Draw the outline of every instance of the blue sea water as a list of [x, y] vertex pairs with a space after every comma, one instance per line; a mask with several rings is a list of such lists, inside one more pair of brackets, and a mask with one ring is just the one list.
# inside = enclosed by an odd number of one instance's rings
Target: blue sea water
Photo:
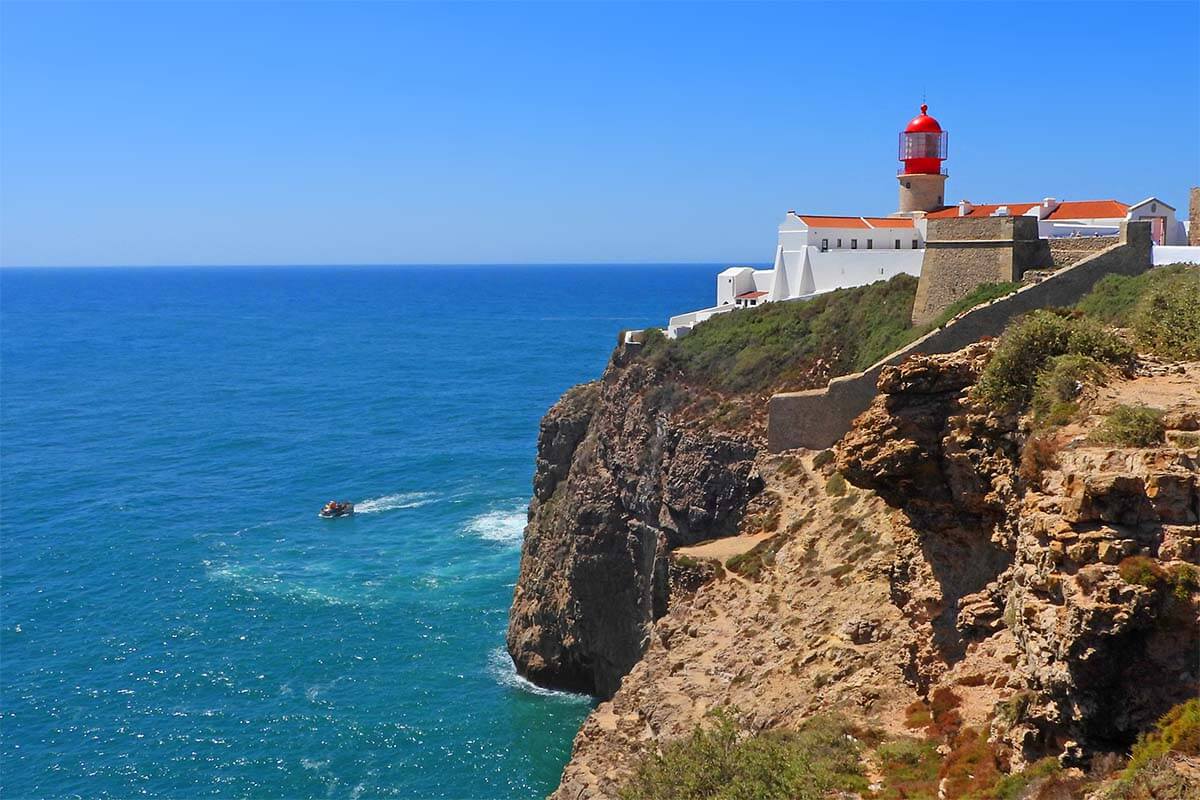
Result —
[[[709, 304], [715, 267], [697, 266], [2, 270], [0, 276], [0, 790], [5, 797], [527, 798], [554, 787], [589, 699], [534, 690], [516, 677], [502, 645], [533, 467], [538, 419], [567, 386], [600, 375], [619, 328], [663, 323], [668, 314]], [[320, 521], [314, 512], [333, 497], [357, 501], [360, 513], [351, 519]]]

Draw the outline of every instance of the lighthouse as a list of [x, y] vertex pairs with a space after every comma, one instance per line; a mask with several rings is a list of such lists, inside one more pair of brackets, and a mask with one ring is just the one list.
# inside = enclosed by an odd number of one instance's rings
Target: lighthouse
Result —
[[931, 212], [944, 207], [944, 187], [947, 176], [943, 164], [947, 156], [947, 135], [936, 119], [927, 113], [928, 106], [922, 103], [919, 115], [911, 120], [900, 135], [898, 156], [903, 165], [898, 172], [899, 188], [899, 214], [920, 217], [922, 212]]

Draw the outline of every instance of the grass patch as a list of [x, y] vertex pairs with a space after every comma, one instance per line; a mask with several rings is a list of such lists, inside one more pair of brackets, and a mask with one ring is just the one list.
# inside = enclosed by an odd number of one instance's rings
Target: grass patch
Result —
[[733, 556], [726, 561], [725, 567], [729, 570], [750, 580], [758, 580], [764, 570], [774, 564], [777, 553], [784, 543], [787, 537], [783, 535], [776, 535], [759, 542], [746, 552]]
[[1083, 297], [1076, 306], [1078, 310], [1100, 322], [1120, 326], [1128, 325], [1139, 302], [1149, 293], [1173, 285], [1180, 280], [1200, 281], [1200, 266], [1185, 264], [1177, 264], [1153, 269], [1136, 276], [1109, 274], [1096, 283], [1090, 293]]
[[619, 791], [622, 800], [688, 800], [756, 798], [763, 800], [817, 800], [836, 792], [866, 792], [867, 786], [860, 763], [860, 746], [845, 722], [835, 717], [814, 717], [797, 731], [775, 731], [748, 733], [740, 730], [729, 711], [717, 710], [710, 715], [710, 724], [696, 729], [689, 738], [666, 745], [661, 752], [643, 759], [629, 783]]
[[935, 740], [908, 738], [900, 738], [880, 745], [875, 752], [884, 786], [877, 796], [882, 800], [895, 800], [925, 798], [932, 800], [938, 797], [938, 776], [941, 764], [941, 758], [937, 751], [937, 744]]
[[[756, 392], [792, 386], [804, 387], [867, 367], [913, 338], [910, 318], [918, 279], [900, 274], [889, 281], [831, 292], [803, 302], [778, 302], [718, 315], [695, 327], [688, 335], [674, 341], [649, 332], [639, 355], [657, 365], [677, 369], [688, 380], [699, 381], [718, 390], [730, 392]], [[819, 360], [828, 365], [814, 381], [809, 374]]]
[[1192, 269], [1169, 275], [1149, 288], [1133, 310], [1131, 324], [1137, 342], [1140, 348], [1167, 358], [1178, 359], [1200, 359], [1200, 269]]
[[993, 405], [1000, 407], [1022, 408], [1030, 404], [1039, 375], [1054, 357], [1068, 355], [1085, 356], [1099, 363], [1124, 366], [1133, 362], [1134, 349], [1121, 339], [1092, 320], [1050, 310], [1037, 310], [1025, 315], [1006, 329], [975, 387], [976, 394]]
[[1112, 409], [1100, 425], [1089, 437], [1094, 443], [1133, 447], [1151, 447], [1164, 442], [1163, 411], [1142, 406], [1118, 405]]

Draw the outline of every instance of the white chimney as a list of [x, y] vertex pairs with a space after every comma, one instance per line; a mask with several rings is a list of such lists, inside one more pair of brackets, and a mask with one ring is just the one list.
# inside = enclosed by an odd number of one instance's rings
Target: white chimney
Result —
[[993, 214], [993, 216], [1002, 217], [1006, 217], [1010, 215], [1010, 211], [1008, 206], [999, 206]]
[[973, 205], [968, 201], [964, 199], [958, 203], [958, 217], [967, 216], [973, 209]]

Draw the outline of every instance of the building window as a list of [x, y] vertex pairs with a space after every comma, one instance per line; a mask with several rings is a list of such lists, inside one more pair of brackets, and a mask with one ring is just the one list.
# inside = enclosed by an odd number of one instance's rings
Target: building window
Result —
[[913, 239], [912, 242], [912, 249], [918, 249], [919, 247], [919, 243], [917, 239]]
[[870, 239], [867, 239], [867, 249], [873, 249], [873, 239], [868, 238]]
[[842, 239], [838, 238], [837, 241], [837, 249], [842, 249], [843, 245], [842, 243]]
[[911, 182], [905, 182], [905, 188], [907, 189], [911, 189]]
[[852, 238], [851, 241], [851, 249], [857, 249], [858, 244], [858, 240], [856, 238]]
[[895, 243], [895, 249], [901, 249], [901, 240], [896, 238]]
[[821, 248], [820, 248], [822, 252], [828, 251], [829, 247], [828, 240], [829, 239], [825, 238], [821, 240]]
[[1151, 212], [1156, 212], [1157, 208], [1156, 203], [1152, 203], [1151, 206]]

